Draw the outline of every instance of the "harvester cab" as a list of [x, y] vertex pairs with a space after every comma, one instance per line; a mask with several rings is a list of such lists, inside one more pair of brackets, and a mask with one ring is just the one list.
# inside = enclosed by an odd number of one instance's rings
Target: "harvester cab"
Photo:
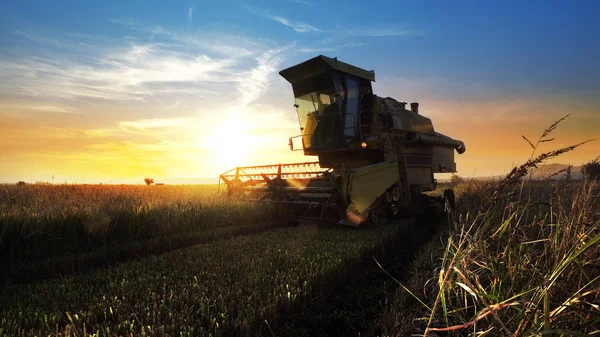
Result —
[[[295, 106], [300, 126], [300, 135], [289, 138], [290, 150], [303, 150], [305, 155], [318, 157], [318, 161], [290, 164], [283, 164], [234, 168], [220, 176], [230, 195], [243, 195], [257, 201], [274, 203], [279, 211], [291, 217], [334, 221], [353, 226], [379, 222], [385, 217], [414, 213], [441, 212], [446, 206], [455, 204], [452, 191], [445, 191], [443, 198], [428, 197], [422, 193], [436, 189], [435, 172], [456, 172], [454, 152], [463, 153], [466, 147], [462, 142], [436, 132], [430, 119], [420, 114], [417, 103], [411, 103], [408, 111], [405, 102], [399, 102], [391, 98], [380, 98], [373, 93], [371, 82], [375, 81], [375, 73], [345, 63], [333, 58], [319, 56], [281, 71], [280, 75], [291, 83], [295, 99]], [[294, 148], [298, 142], [302, 148]]]
[[370, 72], [321, 56], [280, 72], [281, 76], [292, 84], [300, 127], [302, 144], [305, 155], [319, 155], [319, 161], [337, 159], [336, 156], [345, 157], [345, 150], [359, 150], [362, 138], [359, 126], [368, 124], [366, 120], [362, 121], [358, 118], [366, 118], [370, 115], [368, 111], [360, 112], [361, 107], [370, 108], [373, 97], [371, 83], [374, 79], [374, 72]]

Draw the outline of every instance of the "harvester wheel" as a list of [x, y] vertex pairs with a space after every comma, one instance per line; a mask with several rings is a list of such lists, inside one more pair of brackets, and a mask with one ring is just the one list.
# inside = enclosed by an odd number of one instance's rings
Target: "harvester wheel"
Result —
[[394, 186], [391, 193], [392, 199], [394, 201], [398, 201], [400, 198], [400, 190], [398, 186]]
[[375, 224], [379, 223], [380, 219], [380, 212], [377, 210], [373, 210], [369, 215], [369, 220], [374, 224]]
[[393, 197], [391, 192], [389, 191], [388, 190], [385, 194], [385, 200], [387, 204], [388, 202], [388, 204], [392, 202], [393, 201]]
[[392, 203], [390, 206], [390, 212], [393, 217], [397, 216], [399, 212], [399, 209], [396, 203]]

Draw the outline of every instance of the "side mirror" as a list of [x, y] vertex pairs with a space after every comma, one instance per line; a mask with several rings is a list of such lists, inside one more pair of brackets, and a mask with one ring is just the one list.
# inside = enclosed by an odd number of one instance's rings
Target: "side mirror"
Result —
[[[304, 139], [303, 135], [299, 135], [291, 137], [289, 139], [288, 147], [289, 146], [291, 151], [299, 151], [304, 149]], [[302, 140], [301, 148], [295, 149], [294, 144], [294, 139], [296, 139], [299, 138]], [[302, 131], [304, 130], [302, 129], [301, 129]], [[297, 145], [296, 147], [298, 147]]]

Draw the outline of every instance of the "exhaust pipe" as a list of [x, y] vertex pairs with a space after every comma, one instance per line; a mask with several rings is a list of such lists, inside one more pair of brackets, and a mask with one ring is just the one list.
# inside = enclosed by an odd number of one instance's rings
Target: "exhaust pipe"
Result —
[[419, 104], [418, 102], [412, 102], [414, 103], [410, 103], [411, 111], [418, 114]]

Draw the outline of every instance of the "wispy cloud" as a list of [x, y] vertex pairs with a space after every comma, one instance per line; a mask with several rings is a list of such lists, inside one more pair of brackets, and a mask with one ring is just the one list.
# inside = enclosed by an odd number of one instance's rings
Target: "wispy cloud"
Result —
[[193, 13], [195, 9], [195, 6], [192, 6], [188, 8], [188, 19], [191, 24], [193, 21]]
[[188, 33], [184, 34], [168, 30], [160, 26], [156, 26], [146, 29], [151, 36], [167, 40], [175, 46], [185, 51], [196, 52], [200, 50], [208, 54], [213, 54], [220, 57], [238, 58], [250, 56], [268, 47], [265, 44], [266, 39], [254, 39], [244, 35], [236, 34], [230, 34], [223, 32], [214, 32]]
[[303, 5], [312, 6], [313, 4], [312, 2], [305, 0], [289, 0], [290, 2]]
[[42, 105], [44, 106], [39, 106], [33, 107], [34, 110], [48, 112], [67, 113], [76, 113], [75, 111], [66, 109], [61, 107], [49, 105]]
[[313, 48], [307, 47], [309, 48], [299, 48], [298, 51], [304, 53], [314, 53], [327, 52], [336, 51], [339, 49], [335, 48], [324, 47], [320, 48]]
[[[0, 53], [0, 151], [22, 159], [19, 163], [39, 163], [39, 172], [66, 172], [68, 167], [78, 167], [78, 172], [89, 171], [89, 177], [108, 177], [147, 174], [148, 158], [156, 158], [155, 167], [171, 175], [188, 174], [210, 176], [233, 165], [245, 164], [231, 159], [207, 160], [226, 152], [219, 147], [244, 145], [247, 149], [246, 164], [257, 164], [256, 160], [267, 162], [280, 160], [289, 154], [285, 145], [290, 134], [297, 132], [297, 123], [291, 104], [284, 104], [283, 95], [291, 102], [290, 86], [276, 74], [287, 57], [299, 51], [294, 44], [282, 45], [265, 38], [253, 38], [245, 33], [213, 31], [178, 31], [156, 26], [144, 26], [134, 22], [117, 22], [125, 36], [120, 38], [84, 36], [60, 32], [33, 31], [23, 28], [14, 35], [24, 43], [17, 53]], [[7, 132], [7, 117], [21, 123]], [[131, 167], [108, 172], [117, 162]], [[48, 162], [60, 164], [48, 168]], [[80, 113], [75, 119], [70, 113]]]
[[279, 16], [269, 15], [268, 18], [291, 28], [297, 32], [302, 33], [320, 32], [320, 29], [309, 24], [303, 22], [297, 21], [293, 21], [281, 16]]
[[311, 53], [328, 52], [337, 51], [341, 49], [355, 47], [361, 47], [367, 45], [367, 44], [359, 42], [350, 42], [346, 43], [339, 44], [331, 43], [327, 43], [332, 47], [307, 47], [299, 48], [298, 51], [304, 53]]
[[395, 27], [379, 27], [371, 28], [373, 27], [359, 29], [343, 30], [346, 34], [351, 36], [374, 37], [397, 36], [419, 36], [425, 34], [421, 31], [411, 29], [407, 29], [400, 27]]
[[281, 53], [291, 46], [287, 46], [282, 48], [267, 50], [256, 58], [257, 64], [258, 65], [241, 76], [238, 86], [238, 90], [241, 95], [238, 104], [243, 106], [252, 102], [261, 96], [267, 91], [271, 75], [277, 72], [277, 68], [282, 61]]
[[131, 121], [122, 121], [118, 124], [120, 128], [127, 129], [146, 130], [150, 129], [173, 128], [181, 128], [190, 127], [192, 123], [199, 121], [195, 118], [154, 118], [152, 119], [146, 119]]
[[[243, 86], [242, 97], [235, 102], [247, 105], [268, 89], [268, 77], [281, 62], [280, 48], [267, 41], [258, 41], [242, 36], [231, 36], [215, 33], [181, 34], [158, 27], [146, 29], [150, 33], [161, 38], [151, 43], [129, 39], [101, 45], [94, 49], [86, 48], [84, 57], [70, 55], [68, 46], [62, 53], [50, 52], [13, 59], [0, 58], [0, 92], [12, 95], [66, 99], [95, 99], [125, 101], [146, 101], [150, 98], [168, 94], [192, 95], [197, 98], [222, 92], [230, 93]], [[43, 41], [45, 37], [19, 33], [22, 38], [38, 42]], [[72, 45], [96, 44], [92, 41], [73, 41]], [[181, 101], [184, 97], [175, 97]]]
[[[343, 37], [375, 37], [398, 36], [412, 36], [425, 35], [422, 31], [407, 28], [396, 25], [382, 26], [376, 27], [368, 26], [355, 28], [341, 27], [328, 29], [320, 28], [305, 22], [293, 20], [280, 15], [275, 15], [268, 11], [249, 7], [248, 10], [252, 13], [277, 22], [291, 28], [295, 31], [301, 33], [321, 33], [333, 39], [338, 40]], [[292, 2], [305, 5], [312, 5], [311, 2], [304, 0], [289, 0]]]
[[232, 62], [228, 60], [214, 60], [204, 54], [196, 57], [178, 55], [161, 48], [149, 45], [142, 46], [132, 45], [112, 54], [102, 56], [93, 64], [79, 63], [73, 60], [49, 59], [38, 57], [32, 57], [21, 60], [0, 61], [0, 90], [5, 93], [41, 97], [74, 98], [90, 98], [116, 100], [134, 100], [143, 101], [145, 97], [150, 96], [156, 93], [145, 85], [153, 83], [170, 82], [208, 82], [221, 79], [220, 73]]

